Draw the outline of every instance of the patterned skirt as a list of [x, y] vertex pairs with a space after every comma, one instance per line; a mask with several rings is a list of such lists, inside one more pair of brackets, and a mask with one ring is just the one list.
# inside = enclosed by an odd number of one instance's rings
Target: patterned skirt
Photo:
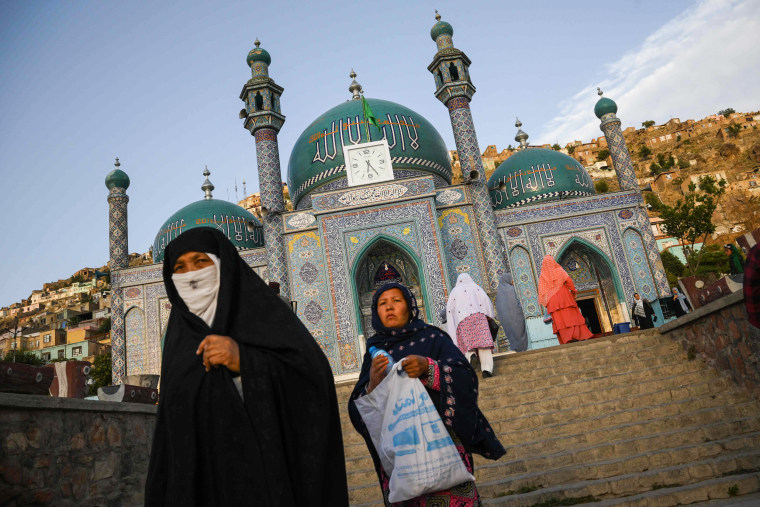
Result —
[[481, 313], [476, 313], [467, 317], [458, 324], [457, 329], [457, 345], [464, 355], [471, 350], [488, 348], [492, 349], [494, 345], [493, 339], [489, 328], [487, 319], [485, 314]]

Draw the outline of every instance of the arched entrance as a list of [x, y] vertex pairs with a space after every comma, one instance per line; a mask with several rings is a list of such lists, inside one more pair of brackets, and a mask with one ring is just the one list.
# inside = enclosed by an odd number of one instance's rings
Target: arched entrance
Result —
[[621, 285], [615, 268], [608, 258], [596, 248], [580, 240], [574, 240], [565, 247], [557, 257], [558, 262], [572, 278], [578, 292], [576, 298], [580, 311], [586, 319], [589, 328], [594, 334], [612, 332], [614, 324], [625, 322], [629, 320]]
[[357, 317], [359, 333], [367, 337], [373, 334], [371, 323], [371, 305], [372, 297], [376, 289], [387, 282], [399, 282], [409, 287], [416, 298], [420, 311], [421, 318], [426, 319], [425, 293], [423, 288], [424, 282], [420, 273], [418, 262], [408, 252], [393, 241], [383, 238], [379, 238], [367, 248], [356, 264], [353, 274], [354, 289], [358, 306], [355, 310]]

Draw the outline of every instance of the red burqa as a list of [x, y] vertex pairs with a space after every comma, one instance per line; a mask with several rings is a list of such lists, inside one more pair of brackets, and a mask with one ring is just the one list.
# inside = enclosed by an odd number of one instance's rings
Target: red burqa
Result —
[[560, 344], [565, 344], [572, 340], [585, 340], [591, 338], [592, 334], [589, 330], [574, 298], [576, 291], [573, 281], [566, 272], [551, 256], [547, 255], [543, 259], [539, 281], [539, 303], [545, 306], [552, 317], [552, 323], [553, 331], [558, 337]]

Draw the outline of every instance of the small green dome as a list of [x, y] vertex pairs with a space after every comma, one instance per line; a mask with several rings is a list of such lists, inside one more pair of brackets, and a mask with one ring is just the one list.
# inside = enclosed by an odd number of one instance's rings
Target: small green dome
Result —
[[604, 115], [617, 112], [617, 107], [616, 103], [612, 100], [605, 97], [599, 99], [594, 108], [595, 115], [601, 119]]
[[246, 60], [249, 68], [254, 62], [263, 62], [268, 65], [271, 64], [271, 58], [269, 54], [266, 50], [261, 48], [257, 46], [249, 52]]
[[227, 201], [212, 199], [204, 199], [190, 204], [180, 209], [165, 221], [156, 235], [153, 246], [153, 259], [155, 264], [163, 261], [165, 249], [169, 242], [185, 231], [199, 227], [211, 227], [216, 228], [226, 235], [238, 250], [247, 250], [264, 246], [264, 236], [261, 223], [253, 214], [241, 207]]
[[452, 37], [453, 33], [453, 27], [449, 23], [442, 21], [438, 21], [432, 28], [430, 34], [434, 42], [439, 35], [446, 34]]
[[[558, 151], [540, 148], [528, 148], [519, 151], [500, 164], [488, 180], [489, 193], [495, 210], [548, 201], [595, 195], [594, 184], [584, 167], [575, 159]], [[499, 186], [504, 183], [504, 189], [500, 191]]]
[[[354, 144], [367, 141], [362, 117], [362, 100], [349, 100], [334, 107], [320, 116], [309, 125], [295, 142], [288, 162], [288, 185], [293, 205], [299, 208], [299, 202], [311, 192], [328, 184], [341, 185], [337, 180], [346, 180], [345, 164], [342, 147], [346, 143]], [[394, 102], [371, 98], [366, 100], [388, 140], [393, 170], [400, 177], [407, 177], [413, 173], [424, 173], [434, 175], [450, 183], [452, 174], [447, 148], [440, 134], [428, 120], [413, 110]], [[382, 139], [383, 135], [375, 126], [369, 125], [370, 137], [373, 142]]]
[[105, 184], [109, 190], [116, 188], [125, 188], [123, 189], [129, 188], [130, 180], [127, 174], [121, 170], [117, 168], [112, 171], [106, 176], [105, 180]]

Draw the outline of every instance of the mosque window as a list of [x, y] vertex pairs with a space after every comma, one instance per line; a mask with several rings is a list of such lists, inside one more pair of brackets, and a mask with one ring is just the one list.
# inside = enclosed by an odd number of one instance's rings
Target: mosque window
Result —
[[254, 107], [255, 111], [261, 111], [263, 108], [263, 99], [260, 93], [261, 92], [257, 92], [254, 98]]
[[457, 81], [460, 79], [458, 70], [455, 64], [451, 63], [449, 67], [449, 72], [453, 81]]
[[269, 99], [270, 97], [270, 110], [275, 110], [275, 99], [273, 94], [270, 94]]
[[437, 71], [437, 76], [438, 84], [439, 86], [443, 84], [443, 78], [440, 70]]

